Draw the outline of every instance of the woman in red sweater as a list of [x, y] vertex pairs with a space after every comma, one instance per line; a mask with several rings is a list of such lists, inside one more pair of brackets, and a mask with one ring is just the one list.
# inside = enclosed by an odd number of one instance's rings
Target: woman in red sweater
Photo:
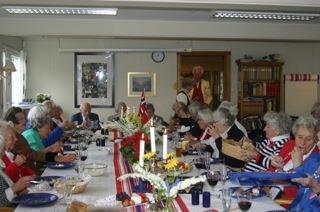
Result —
[[[271, 157], [271, 166], [268, 171], [290, 171], [296, 168], [302, 164], [304, 160], [308, 158], [311, 153], [315, 152], [319, 152], [316, 136], [317, 134], [316, 128], [317, 120], [311, 117], [299, 117], [295, 122], [292, 128], [292, 132], [295, 138], [294, 140], [292, 139], [287, 142], [280, 151], [278, 155]], [[297, 187], [293, 186], [288, 186], [283, 189], [281, 197], [288, 199], [294, 198], [297, 192]]]
[[26, 161], [26, 157], [23, 155], [15, 155], [10, 152], [14, 147], [15, 144], [17, 140], [16, 134], [13, 128], [12, 127], [8, 127], [5, 132], [5, 152], [1, 158], [5, 165], [4, 171], [10, 178], [13, 182], [17, 182], [21, 177], [35, 175], [34, 171], [30, 168], [24, 165]]

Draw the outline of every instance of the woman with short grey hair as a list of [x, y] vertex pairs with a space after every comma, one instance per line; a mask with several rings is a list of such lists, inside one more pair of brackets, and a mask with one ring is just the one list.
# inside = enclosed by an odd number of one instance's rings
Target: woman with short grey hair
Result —
[[272, 166], [276, 169], [284, 171], [288, 171], [301, 165], [305, 159], [309, 157], [312, 152], [319, 152], [317, 145], [316, 147], [317, 141], [316, 135], [317, 131], [317, 120], [312, 117], [305, 117], [301, 116], [294, 123], [292, 127], [292, 132], [294, 136], [294, 140], [292, 139], [287, 142], [280, 151], [278, 155], [272, 157], [271, 162]]
[[264, 130], [266, 134], [266, 139], [256, 144], [256, 151], [249, 150], [242, 150], [242, 155], [248, 162], [245, 167], [244, 171], [252, 172], [261, 171], [266, 171], [270, 167], [271, 163], [271, 159], [273, 155], [278, 155], [280, 151], [285, 144], [290, 138], [290, 131], [292, 123], [290, 116], [284, 113], [279, 112], [268, 112], [264, 115], [263, 119], [266, 123]]
[[23, 132], [22, 134], [26, 139], [28, 141], [29, 145], [33, 150], [38, 151], [42, 151], [47, 152], [51, 151], [52, 152], [56, 152], [61, 150], [61, 146], [60, 142], [57, 142], [47, 147], [46, 148], [42, 142], [43, 139], [46, 139], [51, 131], [52, 120], [48, 117], [39, 117], [31, 120], [31, 128]]
[[[219, 108], [225, 108], [229, 110], [231, 114], [233, 114], [236, 118], [237, 116], [239, 111], [236, 105], [235, 106], [232, 102], [228, 101], [222, 101], [218, 107]], [[246, 137], [248, 137], [248, 135], [247, 131], [243, 125], [236, 119], [235, 122], [236, 126], [243, 132]]]
[[239, 142], [244, 137], [245, 137], [244, 133], [235, 125], [236, 116], [227, 109], [222, 107], [213, 112], [213, 123], [209, 128], [209, 133], [213, 138], [217, 138], [215, 140], [215, 144], [219, 153], [219, 158], [223, 160], [225, 163], [227, 165], [234, 168], [241, 168], [246, 164], [242, 161], [237, 159], [230, 156], [224, 154], [222, 151], [223, 140], [227, 139], [231, 139], [237, 142]]
[[197, 121], [198, 117], [198, 112], [203, 109], [205, 108], [200, 102], [196, 101], [192, 101], [189, 105], [188, 108], [192, 118], [196, 121]]
[[[30, 184], [30, 181], [34, 179], [35, 176], [26, 176], [21, 178], [15, 183], [13, 183], [11, 179], [7, 176], [3, 170], [4, 167], [2, 167], [3, 161], [0, 159], [1, 161], [0, 166], [0, 194], [1, 192], [0, 199], [0, 207], [5, 207], [12, 206], [11, 202], [14, 197], [18, 194], [18, 192], [25, 190]], [[5, 138], [7, 129], [11, 127], [10, 126], [7, 122], [0, 121], [0, 158], [4, 157], [3, 156], [5, 151], [6, 142], [7, 142]]]

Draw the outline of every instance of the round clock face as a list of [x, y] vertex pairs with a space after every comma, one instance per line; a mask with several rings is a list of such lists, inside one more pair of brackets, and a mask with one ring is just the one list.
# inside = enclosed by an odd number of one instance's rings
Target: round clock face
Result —
[[163, 61], [165, 57], [165, 53], [161, 51], [162, 52], [152, 52], [152, 55], [151, 56], [153, 61], [157, 63], [159, 63]]

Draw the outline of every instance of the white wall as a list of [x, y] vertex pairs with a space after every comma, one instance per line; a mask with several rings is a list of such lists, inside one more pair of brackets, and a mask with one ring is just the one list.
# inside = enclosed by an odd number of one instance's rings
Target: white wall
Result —
[[[320, 58], [320, 43], [262, 42], [236, 41], [211, 41], [161, 40], [157, 40], [103, 39], [65, 39], [51, 38], [31, 37], [26, 40], [26, 49], [28, 57], [28, 72], [27, 97], [32, 98], [38, 92], [45, 92], [51, 94], [56, 102], [60, 103], [68, 116], [75, 112], [79, 109], [74, 108], [74, 53], [59, 53], [59, 48], [79, 48], [81, 49], [90, 48], [179, 48], [188, 45], [195, 51], [199, 50], [222, 51], [231, 51], [231, 99], [235, 104], [237, 101], [238, 72], [237, 67], [234, 61], [246, 54], [258, 57], [273, 53], [279, 53], [285, 62], [284, 73], [319, 73], [320, 65], [318, 58]], [[115, 53], [115, 60], [116, 73], [115, 78], [115, 102], [124, 101], [129, 105], [138, 107], [140, 98], [127, 97], [127, 73], [135, 71], [155, 71], [157, 74], [157, 97], [147, 97], [146, 101], [154, 103], [157, 113], [167, 119], [171, 114], [171, 106], [175, 99], [175, 88], [177, 64], [175, 53], [167, 53], [164, 63], [157, 64], [152, 61], [149, 53], [144, 53], [133, 52], [129, 53]], [[110, 109], [93, 109], [102, 117], [106, 117], [114, 112], [114, 108]]]

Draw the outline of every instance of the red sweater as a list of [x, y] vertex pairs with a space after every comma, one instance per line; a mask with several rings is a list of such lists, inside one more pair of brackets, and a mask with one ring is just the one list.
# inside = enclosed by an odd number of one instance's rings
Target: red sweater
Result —
[[34, 171], [30, 168], [24, 165], [18, 166], [5, 154], [4, 154], [2, 158], [2, 160], [5, 164], [5, 168], [4, 171], [10, 178], [14, 183], [18, 181], [21, 177], [33, 175], [35, 175]]

